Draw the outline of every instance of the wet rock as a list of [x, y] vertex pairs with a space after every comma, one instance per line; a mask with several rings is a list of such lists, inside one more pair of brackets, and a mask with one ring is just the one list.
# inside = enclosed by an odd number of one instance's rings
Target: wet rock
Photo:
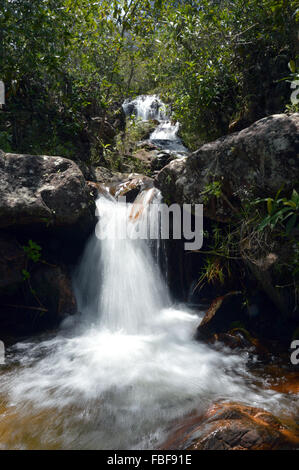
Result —
[[260, 408], [256, 408], [234, 403], [222, 403], [211, 406], [203, 416], [199, 417], [192, 417], [186, 420], [168, 440], [164, 445], [162, 449], [193, 450], [273, 450], [294, 449], [298, 447], [299, 441], [299, 435], [292, 429], [282, 424], [280, 420], [270, 413]]
[[214, 334], [210, 340], [209, 342], [213, 344], [220, 342], [220, 343], [225, 345], [232, 349], [244, 349], [249, 350], [252, 346], [252, 344], [246, 334], [245, 334], [241, 331], [234, 331], [234, 332]]
[[152, 159], [151, 164], [151, 170], [154, 171], [160, 171], [163, 167], [167, 165], [172, 161], [177, 158], [175, 154], [173, 152], [169, 152], [165, 151], [166, 152], [160, 152], [156, 154], [156, 156]]
[[141, 191], [153, 187], [153, 179], [143, 175], [137, 175], [134, 177], [133, 175], [126, 180], [122, 182], [115, 187], [114, 197], [126, 197], [126, 202], [133, 202]]
[[158, 151], [159, 149], [152, 141], [148, 140], [140, 142], [139, 141], [136, 145], [136, 148], [139, 149], [144, 149], [148, 151]]
[[99, 192], [101, 192], [101, 183], [97, 183], [92, 181], [87, 181], [87, 183], [89, 190], [91, 196], [96, 200], [98, 196]]
[[227, 332], [230, 328], [231, 323], [235, 320], [239, 320], [242, 309], [242, 296], [240, 291], [236, 291], [228, 293], [225, 295], [217, 298], [213, 301], [201, 322], [197, 330], [196, 337], [198, 339], [209, 339], [214, 335], [223, 332]]
[[268, 388], [276, 391], [280, 393], [289, 394], [299, 394], [299, 369], [296, 371], [290, 370], [286, 370], [282, 367], [276, 364], [267, 365], [264, 369], [264, 374], [267, 378]]
[[246, 351], [258, 356], [260, 360], [269, 359], [270, 355], [269, 351], [264, 344], [262, 344], [260, 340], [252, 336], [249, 331], [244, 328], [234, 328], [226, 333], [217, 333], [208, 339], [209, 343], [214, 345], [214, 347], [223, 351], [223, 344], [233, 350], [237, 349]]
[[82, 173], [76, 164], [70, 160], [59, 157], [6, 154], [0, 150], [0, 177], [1, 181], [0, 194], [0, 228], [28, 228], [37, 227], [44, 231], [49, 227], [57, 229], [70, 229], [75, 232], [87, 235], [92, 229], [94, 222], [94, 201], [89, 191]]
[[[161, 190], [167, 201], [179, 203], [204, 203], [204, 215], [216, 221], [228, 222], [239, 209], [241, 203], [259, 197], [263, 197], [275, 194], [284, 185], [284, 190], [291, 189], [299, 179], [299, 113], [288, 116], [284, 114], [273, 115], [260, 120], [244, 130], [227, 136], [206, 144], [187, 158], [174, 161], [161, 170], [156, 179], [156, 184]], [[216, 182], [221, 189], [221, 197], [213, 196], [213, 191], [209, 192], [209, 185]]]

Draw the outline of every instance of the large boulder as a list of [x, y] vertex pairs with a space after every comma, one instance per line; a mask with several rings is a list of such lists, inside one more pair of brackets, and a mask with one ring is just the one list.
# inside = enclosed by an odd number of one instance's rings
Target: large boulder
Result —
[[94, 202], [82, 173], [76, 164], [72, 161], [61, 157], [24, 155], [5, 153], [0, 150], [0, 228], [15, 228], [26, 227], [31, 229], [35, 227], [44, 229], [49, 228], [67, 228], [74, 232], [89, 233], [94, 223]]
[[282, 424], [280, 420], [270, 413], [262, 409], [235, 403], [220, 403], [211, 406], [205, 414], [200, 417], [193, 416], [183, 422], [180, 428], [176, 430], [175, 434], [169, 438], [167, 442], [163, 445], [162, 449], [191, 450], [279, 450], [294, 449], [298, 448], [299, 440], [299, 436], [294, 429], [289, 428]]
[[24, 249], [24, 244], [8, 234], [4, 233], [0, 235], [0, 327], [3, 338], [7, 336], [16, 337], [34, 333], [43, 329], [57, 325], [68, 315], [76, 313], [77, 309], [75, 298], [68, 269], [63, 264], [57, 265], [51, 264], [42, 259], [36, 262], [30, 261]]
[[221, 138], [205, 145], [188, 157], [173, 161], [159, 172], [156, 178], [156, 184], [161, 190], [167, 201], [179, 203], [204, 203], [204, 215], [214, 220], [225, 222], [230, 221], [232, 214], [238, 211], [242, 202], [258, 197], [273, 196], [283, 185], [286, 190], [292, 188], [299, 180], [299, 114], [295, 113], [289, 116], [284, 114], [273, 115], [260, 120], [242, 131]]

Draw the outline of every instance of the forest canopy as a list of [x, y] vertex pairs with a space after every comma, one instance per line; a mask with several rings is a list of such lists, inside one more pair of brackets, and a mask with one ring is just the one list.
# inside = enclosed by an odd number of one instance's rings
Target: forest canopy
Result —
[[[225, 134], [232, 123], [243, 121], [251, 124], [254, 120], [276, 112], [284, 112], [290, 101], [290, 84], [287, 79], [298, 70], [298, 22], [299, 12], [296, 0], [223, 0], [171, 1], [125, 0], [120, 1], [62, 0], [2, 0], [0, 15], [0, 78], [6, 86], [6, 105], [0, 112], [0, 148], [6, 151], [63, 155], [72, 158], [75, 154], [88, 161], [92, 152], [92, 120], [95, 116], [107, 121], [116, 112], [125, 98], [147, 93], [157, 93], [172, 108], [174, 119], [181, 121], [183, 138], [190, 148], [195, 148], [204, 142]], [[291, 73], [289, 63], [296, 64]]]

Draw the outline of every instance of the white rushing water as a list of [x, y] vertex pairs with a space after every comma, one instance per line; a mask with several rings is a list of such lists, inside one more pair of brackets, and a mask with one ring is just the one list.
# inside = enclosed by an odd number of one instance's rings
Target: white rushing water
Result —
[[171, 120], [167, 108], [157, 95], [142, 95], [132, 100], [126, 100], [123, 105], [126, 116], [135, 115], [137, 119], [146, 120], [155, 120], [159, 123], [156, 128], [149, 137], [149, 141], [156, 145], [157, 147], [180, 154], [184, 154], [188, 152], [187, 148], [183, 144], [178, 134], [180, 126], [178, 122], [174, 123]]
[[147, 223], [157, 225], [157, 212], [151, 202], [159, 201], [159, 193], [154, 189], [141, 193], [138, 201], [141, 205], [126, 206], [102, 195], [97, 202], [99, 217], [98, 234], [109, 236], [104, 240], [100, 240], [94, 235], [87, 245], [80, 264], [75, 274], [74, 283], [81, 315], [68, 320], [56, 336], [20, 343], [11, 350], [9, 370], [1, 376], [2, 403], [5, 403], [5, 426], [0, 445], [4, 448], [120, 449], [157, 448], [173, 426], [172, 422], [192, 411], [202, 412], [212, 402], [220, 400], [236, 400], [277, 410], [283, 402], [277, 393], [262, 390], [252, 384], [252, 379], [246, 368], [247, 354], [232, 354], [228, 349], [218, 350], [193, 340], [200, 316], [184, 306], [173, 305], [155, 259], [155, 252], [146, 240], [119, 239], [115, 234], [126, 225], [130, 234]]

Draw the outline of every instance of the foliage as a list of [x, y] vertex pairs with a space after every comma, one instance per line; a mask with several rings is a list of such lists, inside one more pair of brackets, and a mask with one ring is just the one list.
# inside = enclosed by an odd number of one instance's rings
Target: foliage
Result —
[[298, 99], [299, 93], [299, 68], [297, 68], [295, 60], [291, 60], [288, 65], [291, 72], [291, 73], [288, 77], [284, 78], [290, 85], [292, 91], [290, 99], [291, 103], [286, 105], [286, 112], [289, 113], [299, 112], [299, 97]]
[[202, 193], [203, 197], [203, 202], [206, 203], [210, 198], [212, 196], [216, 197], [217, 199], [221, 197], [222, 193], [222, 187], [221, 182], [217, 181], [212, 181], [211, 183], [207, 184]]
[[206, 283], [220, 286], [224, 284], [227, 286], [232, 278], [235, 283], [242, 272], [241, 266], [244, 262], [255, 265], [266, 271], [271, 265], [271, 274], [274, 285], [279, 290], [284, 289], [286, 301], [290, 302], [290, 308], [298, 308], [299, 304], [299, 242], [298, 238], [299, 228], [299, 195], [295, 188], [290, 192], [285, 192], [282, 187], [274, 197], [260, 198], [244, 203], [239, 213], [233, 213], [231, 224], [214, 224], [205, 236], [206, 241], [204, 247], [200, 252], [205, 257], [203, 266], [199, 274], [197, 288]]
[[42, 250], [41, 246], [34, 242], [30, 239], [27, 246], [23, 246], [23, 249], [27, 256], [28, 260], [31, 260], [36, 263], [37, 262], [40, 260], [41, 256], [41, 250]]
[[259, 232], [263, 230], [268, 226], [273, 229], [279, 225], [283, 228], [286, 236], [290, 235], [291, 232], [295, 226], [299, 216], [299, 196], [296, 190], [294, 188], [290, 199], [286, 198], [278, 198], [281, 191], [276, 194], [275, 199], [271, 198], [261, 199], [256, 200], [255, 203], [266, 202], [267, 204], [267, 210], [268, 214], [261, 222], [258, 227]]
[[245, 116], [249, 122], [274, 111], [276, 102], [280, 100], [279, 109], [283, 110], [285, 102], [289, 101], [289, 91], [285, 83], [280, 81], [286, 74], [288, 61], [295, 56], [297, 36], [296, 17], [296, 2], [291, 1], [259, 0], [248, 1], [238, 0], [233, 2], [228, 0], [214, 1], [204, 0], [200, 2], [182, 2], [179, 8], [174, 8], [168, 1], [165, 15], [169, 20], [165, 22], [165, 26], [159, 34], [159, 46], [161, 50], [156, 57], [156, 66], [153, 70], [166, 98], [173, 102], [173, 108], [177, 117], [183, 124], [183, 138], [189, 146], [196, 147], [203, 141], [217, 137], [227, 132], [229, 123], [232, 119]]
[[30, 239], [27, 244], [23, 246], [23, 250], [26, 256], [25, 267], [22, 271], [23, 280], [26, 282], [26, 285], [32, 295], [40, 308], [40, 313], [47, 311], [42, 303], [39, 298], [36, 291], [32, 286], [31, 281], [31, 270], [30, 263], [46, 263], [42, 258], [42, 248], [39, 244], [35, 242]]
[[[282, 110], [289, 101], [289, 90], [287, 82], [282, 80], [287, 75], [287, 64], [296, 61], [297, 19], [296, 0], [176, 0], [167, 1], [129, 0], [92, 2], [88, 0], [3, 0], [0, 13], [0, 75], [6, 86], [6, 108], [0, 112], [0, 146], [7, 150], [29, 153], [58, 154], [72, 158], [90, 159], [92, 154], [101, 157], [102, 145], [97, 139], [98, 132], [92, 125], [92, 117], [99, 117], [104, 125], [108, 120], [113, 126], [115, 112], [125, 97], [150, 92], [160, 93], [182, 124], [182, 135], [187, 145], [194, 148], [204, 141], [215, 138], [227, 132], [229, 123], [234, 119], [244, 117], [251, 121], [266, 114]], [[100, 129], [100, 138], [104, 145], [111, 143]]]
[[28, 269], [28, 263], [31, 261], [35, 263], [41, 261], [41, 253], [42, 249], [41, 246], [34, 242], [30, 239], [27, 245], [23, 246], [23, 249], [26, 256], [26, 268], [22, 269], [22, 273], [24, 281], [28, 281], [29, 282], [31, 277], [30, 273]]
[[208, 249], [200, 250], [200, 252], [206, 255], [204, 263], [199, 276], [198, 282], [195, 288], [202, 287], [206, 283], [214, 285], [224, 285], [224, 283], [228, 283], [232, 276], [232, 263], [234, 263], [237, 258], [234, 248], [234, 234], [230, 232], [230, 226], [225, 229], [217, 224], [214, 224], [210, 232], [205, 232], [206, 244]]

